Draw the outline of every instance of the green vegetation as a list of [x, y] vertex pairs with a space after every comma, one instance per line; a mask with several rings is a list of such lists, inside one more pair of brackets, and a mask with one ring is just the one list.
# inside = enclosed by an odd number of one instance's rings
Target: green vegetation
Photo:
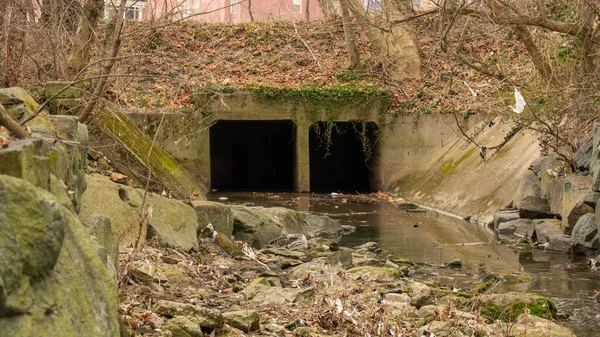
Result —
[[545, 318], [551, 318], [555, 316], [557, 312], [556, 304], [553, 301], [542, 296], [538, 296], [533, 302], [528, 303], [525, 301], [517, 301], [505, 307], [502, 307], [489, 303], [481, 305], [480, 310], [481, 315], [493, 320], [500, 319], [507, 321], [513, 321], [520, 315], [524, 313], [526, 308], [528, 309], [529, 313], [535, 316]]
[[446, 175], [451, 173], [456, 170], [456, 169], [462, 162], [468, 158], [475, 152], [475, 148], [473, 147], [468, 151], [459, 159], [455, 162], [456, 161], [451, 160], [444, 162], [440, 170], [441, 175]]

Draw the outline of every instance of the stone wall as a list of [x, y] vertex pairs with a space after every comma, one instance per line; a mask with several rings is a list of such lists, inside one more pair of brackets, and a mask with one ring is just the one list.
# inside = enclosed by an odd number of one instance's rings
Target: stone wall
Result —
[[[43, 113], [30, 123], [31, 138], [22, 140], [9, 139], [8, 134], [0, 134], [10, 143], [0, 151], [0, 238], [0, 323], [2, 336], [37, 336], [41, 334], [56, 336], [119, 336], [120, 330], [115, 272], [116, 254], [114, 250], [116, 242], [111, 236], [110, 223], [84, 225], [78, 220], [77, 213], [81, 208], [81, 198], [86, 189], [85, 173], [87, 154], [85, 143], [87, 139], [87, 128], [71, 116], [49, 116]], [[17, 88], [0, 89], [0, 95], [11, 97], [11, 103], [5, 106], [9, 114], [20, 122], [31, 115], [38, 108], [37, 104], [23, 89]], [[109, 249], [113, 259], [107, 258]]]

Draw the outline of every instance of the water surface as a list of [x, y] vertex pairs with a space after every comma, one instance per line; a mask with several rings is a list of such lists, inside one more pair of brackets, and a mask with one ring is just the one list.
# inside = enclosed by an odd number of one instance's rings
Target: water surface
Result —
[[343, 224], [356, 226], [357, 231], [341, 238], [340, 245], [351, 247], [371, 241], [377, 242], [380, 246], [412, 261], [437, 266], [459, 258], [463, 265], [461, 269], [446, 270], [433, 267], [425, 270], [429, 276], [445, 284], [454, 284], [459, 287], [470, 287], [480, 282], [479, 275], [485, 272], [512, 273], [525, 273], [534, 278], [532, 282], [513, 285], [501, 285], [494, 292], [517, 291], [542, 295], [554, 299], [560, 311], [570, 314], [570, 318], [565, 321], [579, 337], [600, 336], [600, 305], [593, 296], [594, 290], [600, 290], [600, 272], [591, 272], [587, 266], [585, 257], [574, 257], [560, 253], [550, 253], [542, 250], [522, 251], [496, 243], [491, 230], [483, 226], [443, 215], [433, 211], [406, 212], [385, 201], [370, 196], [281, 193], [228, 192], [211, 194], [208, 198], [226, 203], [274, 207], [286, 207], [301, 211], [309, 211], [324, 214], [339, 220]]

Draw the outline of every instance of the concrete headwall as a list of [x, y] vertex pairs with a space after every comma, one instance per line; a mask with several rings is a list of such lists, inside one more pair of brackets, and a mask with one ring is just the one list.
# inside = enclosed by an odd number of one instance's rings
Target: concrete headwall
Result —
[[[321, 111], [315, 116], [308, 117], [307, 107], [296, 102], [262, 102], [251, 95], [235, 94], [208, 101], [210, 115], [204, 115], [198, 111], [188, 114], [167, 114], [163, 119], [161, 114], [131, 114], [132, 119], [152, 136], [156, 132], [161, 121], [158, 138], [162, 146], [189, 169], [207, 178], [210, 186], [210, 125], [219, 120], [292, 120], [296, 126], [295, 169], [295, 191], [308, 191], [310, 186], [309, 127], [315, 121], [370, 121], [380, 125], [380, 133], [372, 161], [372, 176], [371, 186], [376, 189], [389, 191], [418, 203], [431, 206], [463, 216], [471, 215], [475, 219], [486, 221], [490, 220], [494, 210], [506, 206], [512, 199], [520, 178], [527, 170], [530, 163], [540, 155], [535, 135], [525, 132], [518, 132], [502, 149], [489, 151], [485, 162], [479, 155], [479, 148], [466, 140], [461, 134], [452, 115], [441, 115], [399, 116], [382, 127], [379, 112], [381, 102], [375, 101], [363, 105], [351, 104], [338, 106], [335, 113]], [[479, 144], [491, 147], [500, 144], [511, 131], [513, 124], [502, 122], [500, 118], [481, 116], [473, 116], [461, 122], [465, 131]]]
[[[417, 203], [433, 207], [462, 216], [472, 216], [473, 220], [487, 222], [491, 220], [494, 211], [504, 207], [512, 201], [520, 180], [527, 171], [532, 161], [541, 156], [536, 135], [527, 131], [517, 132], [501, 149], [488, 151], [485, 162], [480, 156], [480, 149], [472, 143], [464, 140], [452, 116], [427, 115], [419, 117], [405, 117], [395, 121], [396, 131], [390, 131], [390, 135], [381, 146], [384, 185], [391, 192]], [[462, 129], [480, 145], [492, 147], [502, 143], [513, 127], [513, 123], [502, 123], [500, 116], [494, 119], [481, 116], [471, 119]]]

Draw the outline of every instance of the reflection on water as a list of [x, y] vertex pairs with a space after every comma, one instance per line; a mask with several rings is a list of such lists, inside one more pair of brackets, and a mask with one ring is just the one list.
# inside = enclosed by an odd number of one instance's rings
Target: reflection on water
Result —
[[340, 245], [352, 247], [373, 240], [383, 248], [412, 261], [436, 265], [460, 258], [464, 267], [459, 271], [431, 270], [432, 274], [440, 280], [472, 286], [479, 281], [476, 275], [480, 272], [518, 273], [522, 271], [532, 276], [533, 282], [514, 285], [503, 285], [495, 289], [496, 292], [515, 291], [539, 294], [556, 300], [559, 309], [571, 315], [568, 323], [578, 336], [600, 336], [600, 305], [590, 293], [600, 289], [600, 272], [591, 272], [586, 266], [584, 257], [572, 257], [565, 254], [549, 253], [542, 250], [523, 252], [495, 243], [490, 230], [482, 226], [431, 212], [404, 212], [384, 201], [364, 196], [341, 196], [298, 194], [234, 193], [215, 193], [209, 197], [216, 200], [220, 197], [227, 197], [228, 201], [218, 200], [227, 203], [253, 205], [269, 207], [286, 207], [301, 211], [310, 211], [328, 215], [344, 224], [356, 226], [356, 232], [342, 238]]

